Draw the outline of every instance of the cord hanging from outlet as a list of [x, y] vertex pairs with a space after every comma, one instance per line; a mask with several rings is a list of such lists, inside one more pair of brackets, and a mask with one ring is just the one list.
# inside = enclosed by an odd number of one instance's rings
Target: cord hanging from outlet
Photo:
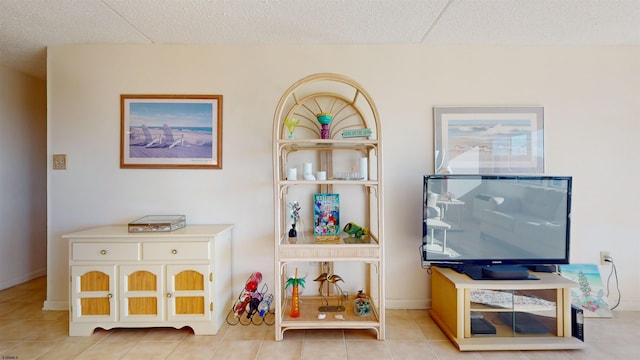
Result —
[[617, 271], [615, 264], [612, 257], [608, 256], [607, 256], [605, 260], [607, 262], [611, 264], [612, 266], [611, 271], [608, 277], [606, 289], [607, 289], [606, 294], [607, 299], [609, 296], [609, 291], [610, 283], [612, 275], [615, 275], [615, 279], [617, 292], [618, 296], [616, 304], [614, 306], [610, 307], [610, 311], [615, 309], [619, 306], [621, 299], [621, 292], [619, 287], [619, 283]]

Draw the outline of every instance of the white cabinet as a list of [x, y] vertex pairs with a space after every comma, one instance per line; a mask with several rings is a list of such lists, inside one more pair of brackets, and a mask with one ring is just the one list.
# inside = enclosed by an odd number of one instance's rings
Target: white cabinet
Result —
[[196, 334], [216, 334], [225, 319], [226, 312], [231, 306], [232, 291], [230, 281], [231, 265], [230, 248], [232, 225], [191, 225], [173, 232], [159, 233], [128, 233], [127, 225], [117, 226], [105, 226], [63, 235], [69, 242], [70, 300], [70, 319], [69, 332], [71, 336], [88, 336], [98, 327], [109, 329], [119, 327], [191, 327]]
[[[381, 132], [377, 110], [370, 96], [358, 83], [342, 75], [322, 73], [303, 78], [287, 89], [277, 105], [273, 125], [274, 145], [273, 149], [275, 221], [275, 273], [277, 278], [275, 286], [276, 340], [282, 340], [285, 331], [291, 329], [373, 329], [381, 341], [385, 338], [383, 210]], [[340, 207], [339, 222], [341, 230], [349, 221], [368, 229], [369, 235], [362, 238], [349, 237], [343, 230], [337, 238], [315, 237], [314, 232], [314, 204], [313, 197], [316, 193], [339, 194]], [[285, 289], [287, 280], [299, 265], [309, 266], [305, 292], [300, 302], [300, 317], [292, 317], [289, 310], [291, 306], [291, 289]], [[339, 288], [328, 285], [325, 295], [313, 293], [320, 287], [314, 281], [322, 272], [335, 272], [344, 279], [344, 286], [352, 286], [347, 299], [341, 296]], [[301, 223], [297, 224], [298, 235], [295, 243], [289, 241], [288, 232], [291, 227], [290, 206], [294, 202], [299, 202], [302, 208]], [[354, 298], [358, 290], [364, 290], [372, 305], [371, 313], [359, 317], [354, 310]], [[322, 126], [315, 115], [331, 112], [332, 120], [327, 126]], [[337, 312], [325, 312], [336, 302], [341, 303]], [[344, 131], [366, 135], [361, 137], [342, 136]], [[292, 133], [288, 127], [292, 123], [288, 118], [298, 121]], [[316, 178], [317, 171], [326, 172]], [[302, 174], [311, 168], [312, 174]]]

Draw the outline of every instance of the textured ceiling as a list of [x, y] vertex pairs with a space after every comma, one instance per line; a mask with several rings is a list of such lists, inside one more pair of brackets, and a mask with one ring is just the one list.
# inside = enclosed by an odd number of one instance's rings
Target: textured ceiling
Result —
[[91, 43], [170, 44], [414, 44], [437, 45], [564, 46], [640, 45], [640, 0], [208, 0], [0, 0], [0, 64], [40, 78], [46, 78], [46, 46]]

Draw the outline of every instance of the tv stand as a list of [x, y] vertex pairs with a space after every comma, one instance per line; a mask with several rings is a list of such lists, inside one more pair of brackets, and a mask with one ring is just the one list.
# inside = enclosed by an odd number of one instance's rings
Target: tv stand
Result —
[[[487, 280], [477, 281], [450, 268], [432, 267], [431, 289], [432, 299], [431, 317], [460, 351], [495, 350], [542, 350], [575, 349], [583, 348], [585, 343], [572, 336], [570, 288], [577, 287], [576, 283], [553, 273], [533, 273], [540, 281], [516, 280]], [[506, 305], [500, 305], [479, 301], [473, 296], [474, 291], [493, 291], [514, 299]], [[495, 327], [495, 333], [491, 329], [484, 331], [472, 330], [472, 318], [477, 319], [482, 318]], [[549, 331], [525, 331], [538, 323]], [[529, 299], [532, 301], [519, 302], [518, 299]]]

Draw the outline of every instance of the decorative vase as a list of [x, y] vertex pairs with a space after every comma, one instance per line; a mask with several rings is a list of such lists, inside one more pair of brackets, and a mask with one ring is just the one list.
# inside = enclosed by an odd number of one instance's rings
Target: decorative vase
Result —
[[292, 290], [291, 303], [291, 307], [290, 311], [289, 316], [293, 318], [296, 318], [300, 316], [300, 301], [299, 286], [305, 287], [305, 278], [298, 278], [298, 269], [296, 266], [294, 277], [287, 280], [285, 287], [285, 289], [291, 286]]
[[297, 284], [293, 286], [292, 291], [292, 300], [290, 312], [290, 317], [294, 318], [298, 318], [300, 316], [299, 297], [299, 287]]
[[294, 222], [291, 226], [291, 228], [288, 233], [288, 239], [289, 243], [293, 244], [297, 243], [297, 234], [296, 225]]
[[324, 139], [330, 139], [330, 134], [329, 125], [333, 119], [333, 115], [330, 113], [324, 112], [316, 115], [316, 117], [318, 121], [321, 125], [321, 138]]

